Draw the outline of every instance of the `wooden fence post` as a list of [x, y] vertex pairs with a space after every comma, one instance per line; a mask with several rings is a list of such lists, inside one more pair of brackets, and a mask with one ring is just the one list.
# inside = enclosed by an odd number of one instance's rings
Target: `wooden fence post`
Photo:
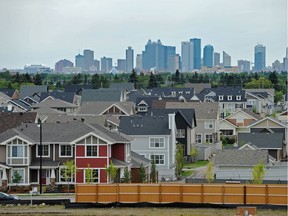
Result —
[[162, 203], [162, 184], [159, 184], [159, 203]]
[[94, 185], [96, 186], [96, 195], [95, 193], [96, 198], [96, 202], [98, 202], [98, 192], [99, 194], [98, 189], [98, 184]]
[[225, 192], [225, 188], [223, 184], [222, 187], [222, 204], [226, 203], [224, 201], [225, 197], [224, 199]]
[[265, 190], [265, 200], [267, 206], [268, 204], [269, 197], [268, 194], [268, 186], [266, 183]]
[[244, 189], [243, 200], [244, 205], [246, 205], [246, 185], [244, 185]]
[[204, 201], [204, 187], [202, 183], [201, 185], [201, 203], [205, 202]]
[[137, 201], [139, 204], [140, 200], [140, 184], [138, 184], [137, 187]]

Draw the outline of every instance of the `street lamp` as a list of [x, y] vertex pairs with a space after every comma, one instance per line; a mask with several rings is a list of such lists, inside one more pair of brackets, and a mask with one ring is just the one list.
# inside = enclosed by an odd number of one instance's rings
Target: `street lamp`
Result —
[[42, 194], [42, 152], [43, 154], [42, 149], [42, 123], [40, 119], [41, 118], [38, 118], [38, 122], [37, 124], [40, 129], [40, 144], [38, 150], [38, 155], [40, 152], [40, 172], [39, 176], [40, 190], [40, 194]]

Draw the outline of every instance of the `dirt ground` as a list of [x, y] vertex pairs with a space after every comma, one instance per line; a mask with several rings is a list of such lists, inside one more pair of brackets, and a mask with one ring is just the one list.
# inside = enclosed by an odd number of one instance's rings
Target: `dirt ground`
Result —
[[[236, 209], [223, 209], [201, 208], [100, 208], [78, 209], [67, 209], [63, 206], [19, 206], [7, 205], [5, 206], [0, 206], [0, 215], [18, 215], [25, 216], [31, 215], [35, 216], [40, 215], [67, 215], [72, 216], [85, 215], [110, 216], [163, 216], [167, 215], [172, 216], [189, 216], [187, 215], [196, 216], [224, 216], [235, 215]], [[281, 210], [257, 209], [257, 216], [287, 216], [287, 210]]]

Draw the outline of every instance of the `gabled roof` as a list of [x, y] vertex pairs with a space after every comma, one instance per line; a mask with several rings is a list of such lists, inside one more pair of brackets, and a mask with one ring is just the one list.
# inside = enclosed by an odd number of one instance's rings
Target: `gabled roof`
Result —
[[78, 113], [81, 114], [90, 114], [101, 115], [106, 111], [113, 106], [114, 106], [118, 107], [121, 111], [127, 115], [134, 114], [134, 103], [132, 102], [121, 102], [103, 101], [91, 101], [87, 102], [83, 102], [80, 108]]
[[194, 89], [196, 94], [200, 93], [203, 89], [207, 88], [211, 88], [211, 83], [185, 83], [184, 86], [188, 88], [192, 88]]
[[45, 92], [41, 93], [40, 100], [40, 102], [44, 100], [48, 97], [50, 96], [55, 99], [61, 99], [59, 100], [65, 101], [70, 103], [74, 103], [75, 93], [73, 92], [62, 92], [54, 91], [52, 92]]
[[215, 165], [216, 167], [221, 166], [230, 166], [234, 167], [241, 166], [254, 166], [258, 164], [262, 161], [264, 165], [268, 163], [268, 151], [266, 150], [248, 150], [228, 149], [223, 149], [221, 150], [216, 151], [215, 161]]
[[0, 133], [14, 127], [21, 125], [23, 123], [35, 122], [36, 121], [37, 113], [29, 112], [31, 113], [24, 113], [20, 112], [22, 113], [0, 113]]
[[233, 124], [225, 119], [221, 119], [219, 122], [219, 126], [222, 122], [224, 122], [230, 125], [235, 128], [238, 128], [238, 126]]
[[73, 108], [78, 107], [78, 106], [72, 103], [69, 103], [65, 101], [58, 99], [46, 99], [48, 100], [44, 100], [44, 101], [37, 104], [32, 105], [32, 107], [37, 109], [38, 108], [44, 107], [57, 108]]
[[266, 118], [261, 119], [258, 121], [254, 123], [249, 126], [250, 128], [256, 126], [256, 125], [261, 123], [262, 122], [267, 121], [265, 120], [271, 121], [277, 124], [281, 127], [287, 128], [288, 127], [284, 124], [273, 118], [269, 117], [264, 117]]
[[134, 85], [134, 83], [129, 83], [125, 82], [127, 83], [111, 83], [110, 85], [110, 89], [115, 89], [122, 90], [124, 89], [128, 91], [129, 92], [131, 92], [134, 88], [135, 90]]
[[[170, 87], [162, 88], [164, 87], [160, 87], [158, 88], [146, 89], [145, 91], [147, 95], [159, 97], [179, 97], [180, 95], [184, 95], [189, 92], [189, 95], [193, 95], [194, 93], [194, 89], [192, 88], [178, 88]], [[176, 94], [173, 94], [174, 93]]]
[[247, 109], [240, 109], [238, 110], [234, 113], [233, 113], [225, 118], [226, 119], [233, 119], [233, 117], [239, 113], [242, 113], [247, 116], [248, 119], [249, 117], [257, 121], [261, 119], [260, 115], [254, 113], [254, 112]]
[[251, 143], [251, 145], [254, 145], [261, 149], [282, 149], [284, 138], [283, 134], [281, 133], [238, 133], [238, 146], [241, 147], [245, 144], [247, 143]]
[[16, 91], [18, 91], [14, 89], [10, 89], [0, 88], [0, 92], [6, 95], [10, 98], [12, 98], [12, 97], [15, 92]]
[[276, 95], [275, 94], [275, 89], [273, 88], [271, 89], [245, 89], [246, 91], [251, 92], [257, 93], [266, 92], [272, 96]]
[[41, 116], [46, 115], [58, 115], [63, 114], [66, 112], [62, 111], [55, 109], [54, 109], [50, 107], [44, 106], [33, 110], [31, 111], [34, 112], [39, 113], [37, 114]]
[[8, 103], [10, 103], [20, 108], [25, 111], [29, 111], [31, 108], [30, 104], [21, 99], [17, 100], [9, 100]]
[[218, 102], [212, 103], [214, 102], [205, 102], [201, 103], [197, 102], [166, 102], [166, 109], [191, 109], [191, 108], [195, 110], [196, 119], [218, 119], [219, 102], [218, 104]]
[[83, 85], [73, 84], [71, 85], [66, 85], [64, 88], [64, 92], [72, 92], [78, 94], [79, 92], [80, 91], [84, 89], [91, 89], [94, 87], [91, 85]]
[[168, 121], [168, 117], [169, 116], [166, 115], [162, 116], [121, 116], [120, 119], [119, 131], [129, 135], [168, 135], [172, 132], [169, 128]]
[[27, 96], [32, 96], [36, 93], [48, 92], [48, 87], [47, 85], [31, 86], [27, 86], [24, 85], [20, 86], [20, 98], [23, 98]]
[[108, 101], [119, 102], [123, 100], [123, 94], [122, 90], [114, 89], [83, 89], [82, 94], [82, 104], [83, 102], [94, 101]]
[[133, 151], [131, 151], [131, 158], [132, 168], [138, 168], [142, 165], [141, 164], [145, 167], [149, 166], [150, 164], [150, 160], [141, 155], [140, 155], [137, 153]]

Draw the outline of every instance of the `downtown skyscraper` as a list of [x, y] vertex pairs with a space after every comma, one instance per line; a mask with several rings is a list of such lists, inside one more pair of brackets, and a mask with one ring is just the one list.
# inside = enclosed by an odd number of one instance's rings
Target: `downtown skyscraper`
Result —
[[214, 49], [212, 45], [206, 45], [205, 47], [204, 45], [203, 54], [203, 65], [209, 67], [213, 67], [214, 50]]
[[127, 50], [126, 48], [126, 66], [125, 71], [128, 72], [132, 72], [132, 71], [134, 67], [134, 49], [133, 51], [132, 47], [129, 46]]
[[182, 65], [182, 72], [188, 72], [197, 69], [201, 69], [201, 39], [195, 38], [191, 39], [189, 40], [191, 41], [186, 41], [181, 43], [181, 47]]
[[254, 49], [254, 71], [260, 71], [265, 70], [266, 66], [266, 47], [261, 44], [257, 44]]

